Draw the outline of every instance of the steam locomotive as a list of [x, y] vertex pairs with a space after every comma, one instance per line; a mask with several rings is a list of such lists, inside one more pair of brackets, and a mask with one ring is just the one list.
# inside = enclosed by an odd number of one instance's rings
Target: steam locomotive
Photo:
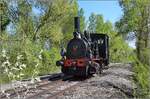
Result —
[[64, 49], [66, 48], [62, 48], [61, 53], [62, 59], [56, 62], [57, 67], [58, 66], [61, 66], [61, 70], [64, 74], [68, 75], [81, 76], [87, 77], [85, 76], [91, 75], [96, 73], [98, 74], [102, 73], [102, 71], [103, 69], [108, 67], [109, 61], [109, 43], [109, 39], [108, 35], [104, 34], [96, 33], [89, 33], [86, 31], [83, 33], [80, 32], [80, 22], [79, 17], [75, 17], [74, 20], [74, 30], [73, 35], [74, 37], [68, 42], [66, 50]]

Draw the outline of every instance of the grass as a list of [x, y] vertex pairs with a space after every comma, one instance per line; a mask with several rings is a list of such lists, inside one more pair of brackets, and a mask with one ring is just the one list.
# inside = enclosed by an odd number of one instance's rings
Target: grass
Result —
[[150, 75], [149, 70], [150, 72], [149, 66], [145, 64], [140, 63], [142, 62], [136, 61], [134, 64], [134, 69], [133, 67], [135, 74], [135, 83], [137, 84], [138, 88], [136, 91], [136, 97], [141, 98], [145, 98], [149, 96], [150, 95], [149, 91], [150, 93], [150, 80], [149, 82], [150, 78], [149, 80]]

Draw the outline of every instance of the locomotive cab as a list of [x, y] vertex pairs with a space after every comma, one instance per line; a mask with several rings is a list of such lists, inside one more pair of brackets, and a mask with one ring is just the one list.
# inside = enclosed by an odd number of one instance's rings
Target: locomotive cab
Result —
[[[94, 57], [96, 57], [96, 55], [99, 57], [97, 58], [103, 59], [105, 65], [106, 67], [109, 63], [109, 38], [107, 34], [92, 33], [90, 34], [91, 40], [92, 42], [96, 43], [98, 48], [96, 49], [98, 49], [97, 53], [96, 53], [95, 49], [93, 53], [94, 53]], [[92, 49], [94, 49], [95, 45], [93, 43], [92, 45]]]

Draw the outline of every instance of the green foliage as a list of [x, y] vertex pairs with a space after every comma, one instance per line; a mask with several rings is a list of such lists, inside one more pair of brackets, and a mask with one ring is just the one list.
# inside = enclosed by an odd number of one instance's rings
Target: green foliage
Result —
[[96, 31], [96, 23], [97, 19], [96, 21], [96, 15], [93, 13], [92, 13], [89, 18], [89, 20], [88, 31], [93, 33], [94, 32]]
[[70, 13], [68, 14], [69, 16], [65, 19], [63, 21], [64, 25], [63, 23], [62, 29], [63, 37], [64, 35], [63, 41], [65, 44], [66, 46], [67, 44], [67, 43], [73, 36], [72, 37], [72, 33], [74, 30], [74, 24], [73, 26], [74, 22], [74, 17], [78, 15], [78, 5], [76, 0], [73, 0], [73, 1], [70, 8]]
[[150, 61], [150, 41], [149, 37], [150, 38], [149, 34], [150, 34], [149, 30], [150, 10], [150, 1], [148, 0], [121, 0], [119, 1], [121, 8], [122, 6], [123, 13], [124, 13], [121, 19], [116, 24], [117, 30], [118, 28], [118, 33], [122, 35], [124, 37], [126, 37], [129, 33], [133, 32], [135, 34], [136, 42], [136, 57], [138, 58], [134, 58], [134, 62], [135, 62], [134, 66], [134, 70], [136, 74], [136, 80], [138, 83], [141, 89], [137, 94], [141, 95], [139, 96], [143, 95], [143, 97], [148, 94], [150, 87], [149, 82], [150, 84], [149, 78], [150, 72], [149, 74], [150, 67], [149, 69]]
[[148, 8], [146, 7], [148, 7], [150, 3], [149, 0], [142, 0], [144, 1], [138, 0], [133, 0], [135, 1], [129, 0], [123, 0], [119, 1], [121, 7], [122, 7], [124, 14], [120, 20], [120, 21], [116, 23], [116, 25], [119, 29], [120, 33], [124, 33], [135, 32], [138, 34], [139, 34], [138, 32], [141, 26], [142, 30], [141, 32], [145, 29], [143, 28], [148, 28], [146, 27], [142, 27], [147, 24], [146, 23], [147, 20], [145, 19], [148, 19], [148, 14], [149, 16]]
[[124, 13], [121, 19], [116, 24], [116, 26], [119, 32], [120, 33], [124, 36], [128, 36], [126, 35], [134, 31], [136, 38], [136, 51], [138, 59], [142, 62], [144, 61], [142, 60], [147, 60], [146, 64], [150, 65], [149, 64], [149, 60], [150, 60], [149, 56], [142, 55], [144, 54], [146, 50], [149, 50], [150, 52], [150, 44], [149, 27], [150, 13], [149, 15], [150, 9], [150, 1], [148, 0], [142, 0], [144, 1], [138, 0], [122, 0], [118, 2], [120, 3], [120, 5], [122, 8]]
[[61, 58], [59, 52], [58, 48], [53, 48], [49, 51], [46, 51], [46, 50], [42, 52], [42, 65], [43, 65], [40, 69], [41, 73], [40, 71], [40, 74], [46, 74], [51, 73], [60, 69], [55, 65], [57, 60]]
[[105, 22], [102, 15], [96, 15], [96, 23], [95, 23], [96, 25], [95, 29], [96, 27], [96, 32], [99, 33], [105, 33], [109, 35], [110, 36], [114, 35], [115, 31], [113, 29], [112, 23], [109, 21], [107, 21]]
[[110, 39], [110, 61], [114, 63], [115, 62], [119, 62], [126, 63], [131, 62], [130, 58], [129, 58], [133, 53], [133, 49], [129, 47], [127, 43], [126, 43], [122, 37], [119, 36], [115, 37], [115, 36], [111, 38], [113, 39]]
[[[39, 44], [32, 43], [30, 40], [26, 40], [26, 42], [22, 47], [20, 43], [20, 47], [15, 44], [17, 43], [13, 44], [17, 46], [11, 47], [11, 49], [9, 50], [7, 50], [6, 57], [7, 55], [6, 59], [5, 57], [3, 58], [1, 53], [0, 55], [0, 67], [2, 71], [0, 73], [0, 75], [3, 75], [3, 79], [2, 77], [1, 80], [2, 83], [7, 82], [11, 80], [23, 79], [28, 78], [32, 76], [32, 77], [36, 77], [37, 75], [41, 75], [51, 73], [57, 71], [59, 69], [55, 64], [56, 60], [60, 59], [59, 51], [58, 48], [54, 47], [48, 51], [48, 50], [43, 50]], [[26, 68], [19, 70], [19, 68], [23, 63], [26, 67]], [[3, 70], [7, 69], [8, 69], [9, 72], [6, 74], [7, 73], [3, 73]], [[12, 68], [16, 68], [18, 69], [17, 73], [16, 70], [14, 73], [12, 70]], [[5, 65], [5, 67], [3, 67], [3, 64], [8, 62], [6, 61], [8, 60], [9, 65]], [[21, 75], [20, 74], [20, 73], [24, 75], [16, 79], [17, 75]], [[10, 77], [9, 73], [13, 73], [13, 75], [14, 76]], [[8, 49], [7, 45], [6, 47], [4, 47], [2, 48]], [[18, 57], [22, 57], [19, 59], [18, 61]], [[16, 65], [17, 64], [19, 65]]]
[[104, 25], [105, 27], [103, 16], [101, 15], [96, 15], [96, 32], [103, 33], [107, 31], [104, 31]]
[[41, 40], [43, 38], [47, 39], [46, 38], [50, 39], [53, 43], [56, 43], [61, 42], [59, 41], [63, 39], [63, 35], [61, 31], [61, 27], [57, 24], [58, 25], [53, 25], [48, 27], [46, 26], [41, 28], [40, 33]]
[[137, 59], [135, 55], [134, 55], [130, 58], [132, 58], [134, 67], [133, 68], [133, 69], [135, 73], [135, 82], [138, 86], [138, 90], [137, 88], [136, 93], [135, 95], [139, 98], [143, 98], [148, 97], [149, 93], [150, 86], [149, 85], [150, 80], [149, 77], [149, 69], [150, 69], [148, 65], [142, 63]]
[[0, 2], [0, 32], [5, 30], [7, 25], [10, 23], [10, 20], [7, 14], [8, 10], [7, 12], [7, 3], [3, 0], [1, 1]]
[[85, 28], [85, 23], [84, 10], [81, 8], [78, 13], [78, 15], [80, 18], [80, 28], [81, 32], [83, 32]]
[[93, 13], [92, 13], [90, 17], [89, 16], [89, 21], [88, 30], [92, 33], [96, 33], [94, 32], [101, 33], [109, 33], [109, 35], [112, 31], [113, 33], [113, 27], [111, 22], [109, 21], [107, 21], [105, 22], [102, 15], [97, 14], [99, 15], [97, 15]]
[[[4, 11], [2, 6], [0, 10], [0, 14], [3, 10], [3, 15], [10, 18], [11, 24], [13, 25], [14, 29], [14, 34], [10, 35], [7, 31], [3, 31], [3, 33], [0, 38], [3, 41], [0, 41], [0, 50], [1, 50], [5, 49], [7, 53], [6, 54], [9, 59], [7, 60], [1, 57], [0, 58], [0, 68], [5, 68], [1, 65], [8, 62], [12, 65], [8, 66], [5, 66], [6, 71], [9, 67], [9, 69], [7, 73], [3, 73], [4, 69], [0, 69], [1, 70], [0, 74], [2, 83], [11, 81], [12, 80], [18, 80], [26, 78], [34, 78], [38, 75], [46, 74], [58, 71], [59, 69], [55, 64], [56, 60], [60, 59], [59, 49], [58, 47], [62, 40], [63, 39], [65, 43], [70, 39], [74, 28], [73, 29], [74, 16], [77, 16], [78, 12], [78, 8], [77, 1], [75, 0], [60, 0], [46, 1], [24, 0], [16, 0], [16, 2], [8, 0], [5, 1], [7, 1], [5, 6], [9, 4], [8, 8], [7, 7]], [[17, 76], [20, 78], [14, 78], [10, 77], [10, 73], [12, 68], [18, 68], [18, 66], [22, 66], [22, 64], [26, 64], [26, 68], [22, 69], [21, 72], [18, 72], [13, 73], [13, 76]], [[40, 9], [42, 13], [38, 16], [33, 13], [33, 7]], [[84, 28], [84, 22], [83, 9], [82, 11], [81, 9], [80, 14], [82, 18], [82, 28]], [[20, 56], [21, 54], [22, 59], [17, 61], [17, 57]], [[22, 72], [23, 76], [18, 76]], [[18, 63], [17, 67], [15, 67], [16, 62]], [[5, 21], [3, 22], [8, 24], [10, 24]], [[47, 45], [44, 44], [47, 42]], [[8, 10], [8, 13], [6, 13], [7, 11]], [[0, 55], [2, 55], [1, 52]], [[18, 71], [20, 71], [19, 68]]]

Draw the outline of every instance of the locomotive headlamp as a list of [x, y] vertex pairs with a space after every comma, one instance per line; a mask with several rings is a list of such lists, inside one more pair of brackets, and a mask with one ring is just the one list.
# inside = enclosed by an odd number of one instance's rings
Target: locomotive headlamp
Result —
[[70, 60], [65, 60], [64, 65], [65, 66], [71, 66], [72, 65], [72, 61]]

